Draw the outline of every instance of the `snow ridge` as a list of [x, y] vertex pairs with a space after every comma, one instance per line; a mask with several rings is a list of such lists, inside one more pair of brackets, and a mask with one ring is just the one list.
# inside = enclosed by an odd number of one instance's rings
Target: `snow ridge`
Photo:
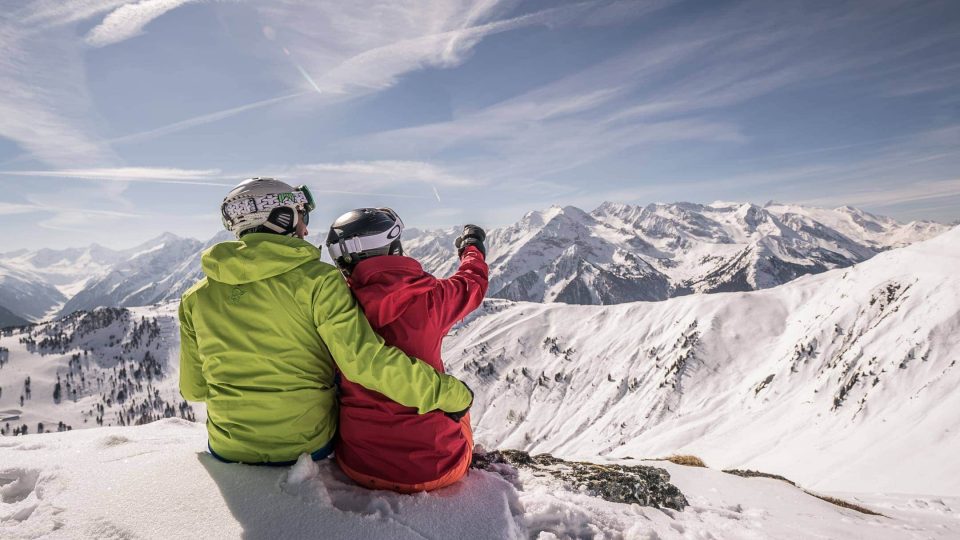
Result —
[[[577, 457], [601, 456], [620, 457], [692, 453], [725, 468], [751, 468], [785, 475], [813, 488], [960, 494], [960, 469], [950, 457], [960, 450], [960, 397], [954, 390], [960, 383], [956, 353], [960, 348], [960, 279], [954, 270], [960, 263], [960, 227], [933, 239], [882, 254], [855, 266], [805, 277], [772, 289], [606, 306], [572, 306], [489, 300], [444, 342], [448, 370], [479, 391], [474, 417], [477, 439], [488, 445]], [[914, 462], [916, 449], [923, 448], [929, 467], [898, 467], [899, 463]]]
[[[578, 304], [612, 304], [648, 300], [661, 300], [686, 294], [757, 290], [773, 287], [803, 276], [862, 262], [885, 250], [926, 239], [947, 230], [946, 226], [928, 222], [901, 223], [847, 207], [831, 210], [796, 206], [723, 203], [704, 205], [689, 203], [653, 204], [643, 207], [607, 202], [588, 213], [571, 206], [529, 213], [514, 225], [489, 231], [487, 244], [491, 269], [491, 296], [510, 300]], [[414, 231], [405, 238], [405, 249], [431, 272], [443, 276], [453, 271], [456, 260], [451, 243], [458, 230]]]

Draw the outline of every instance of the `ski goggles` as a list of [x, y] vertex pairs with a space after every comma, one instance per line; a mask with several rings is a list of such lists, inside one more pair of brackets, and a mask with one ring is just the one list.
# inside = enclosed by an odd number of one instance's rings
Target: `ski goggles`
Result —
[[311, 192], [305, 185], [299, 185], [291, 192], [272, 193], [256, 197], [249, 197], [233, 200], [223, 205], [222, 210], [223, 216], [231, 222], [239, 217], [261, 211], [269, 211], [280, 206], [294, 206], [303, 211], [304, 224], [308, 223], [309, 213], [317, 207]]
[[303, 205], [302, 210], [302, 217], [304, 225], [309, 225], [309, 218], [310, 214], [316, 207], [315, 201], [309, 189], [306, 185], [300, 185], [295, 188], [297, 192], [301, 193], [306, 201]]

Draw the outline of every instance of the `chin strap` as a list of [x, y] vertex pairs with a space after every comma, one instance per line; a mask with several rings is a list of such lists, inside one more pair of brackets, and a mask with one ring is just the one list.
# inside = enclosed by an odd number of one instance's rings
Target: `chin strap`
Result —
[[257, 227], [246, 232], [270, 232], [281, 235], [288, 236], [292, 236], [296, 234], [297, 226], [299, 221], [298, 217], [299, 213], [288, 207], [283, 207], [272, 210], [266, 222]]

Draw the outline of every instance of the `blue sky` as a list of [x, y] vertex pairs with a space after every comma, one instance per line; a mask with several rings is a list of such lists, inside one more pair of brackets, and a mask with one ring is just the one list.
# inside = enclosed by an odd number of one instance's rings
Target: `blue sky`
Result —
[[472, 222], [493, 227], [514, 221], [527, 211], [557, 204], [591, 209], [604, 200], [641, 204], [677, 201], [780, 201], [831, 207], [848, 204], [900, 219], [960, 219], [960, 3], [953, 1], [626, 1], [412, 0], [408, 1], [224, 0], [6, 0], [0, 19], [0, 222], [0, 250], [89, 244], [128, 247], [165, 231], [206, 239], [220, 228], [218, 206], [228, 188], [248, 176], [271, 176], [310, 186], [320, 199], [312, 224], [321, 229], [348, 208], [377, 205], [394, 206], [410, 226], [435, 227]]

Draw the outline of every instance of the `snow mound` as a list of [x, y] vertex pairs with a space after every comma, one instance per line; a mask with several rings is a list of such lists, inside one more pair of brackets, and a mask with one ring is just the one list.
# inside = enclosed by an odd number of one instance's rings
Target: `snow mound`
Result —
[[220, 463], [205, 452], [205, 426], [180, 419], [167, 419], [143, 426], [103, 428], [0, 439], [0, 538], [296, 538], [307, 537], [382, 539], [465, 538], [488, 539], [533, 538], [806, 538], [811, 537], [948, 538], [960, 535], [959, 499], [885, 495], [859, 496], [855, 502], [879, 510], [885, 517], [866, 515], [821, 501], [784, 482], [763, 478], [742, 478], [717, 471], [658, 462], [691, 501], [683, 512], [609, 502], [584, 493], [564, 490], [551, 481], [521, 469], [510, 482], [496, 473], [474, 470], [458, 485], [428, 494], [403, 495], [355, 487], [330, 460], [314, 463], [304, 457], [289, 469]]

